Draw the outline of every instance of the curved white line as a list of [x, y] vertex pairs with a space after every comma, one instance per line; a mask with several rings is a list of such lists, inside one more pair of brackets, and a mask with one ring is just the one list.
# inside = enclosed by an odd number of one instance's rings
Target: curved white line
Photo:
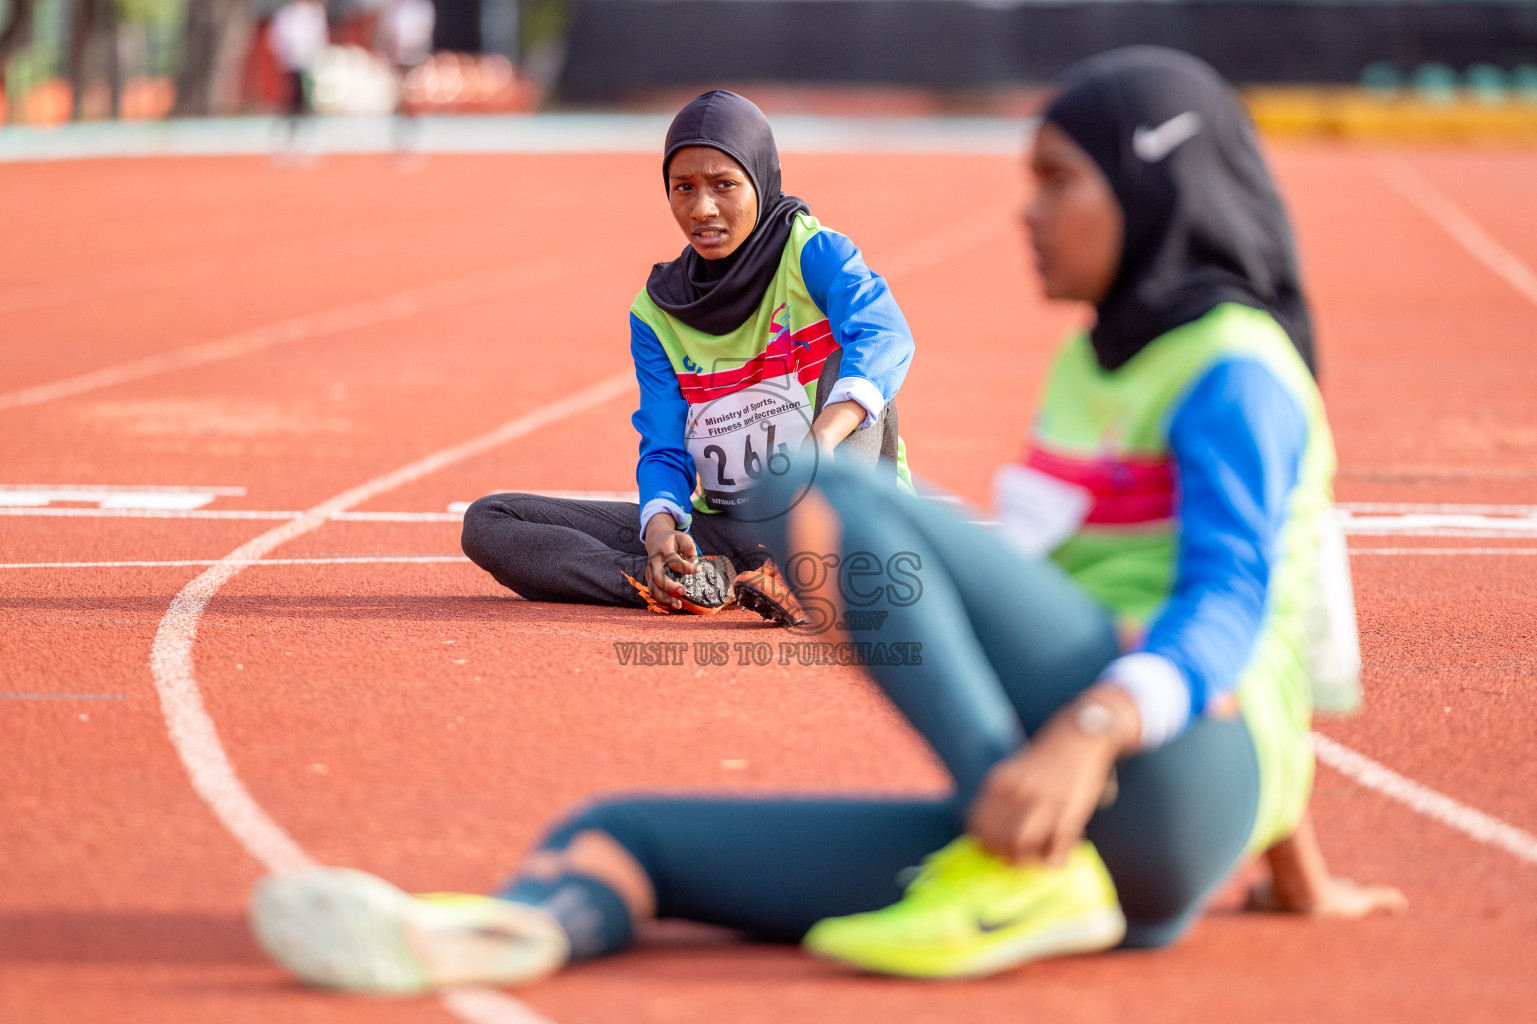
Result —
[[[274, 549], [325, 524], [337, 514], [374, 497], [625, 393], [634, 379], [623, 372], [460, 444], [446, 448], [335, 496], [247, 542], [191, 581], [175, 596], [155, 635], [150, 661], [154, 683], [171, 741], [189, 775], [193, 788], [241, 846], [272, 873], [305, 868], [317, 862], [256, 802], [238, 777], [205, 706], [196, 678], [193, 651], [199, 620], [217, 591], [245, 567]], [[494, 1021], [534, 1022], [541, 1019], [515, 1000], [494, 992], [476, 990], [468, 996], [445, 995], [445, 1006], [465, 1019], [490, 1024]]]
[[[290, 566], [356, 564], [402, 564], [469, 563], [464, 555], [379, 555], [375, 556], [328, 556], [285, 558], [267, 558], [238, 563], [243, 567], [248, 565], [267, 566]], [[70, 569], [93, 568], [154, 568], [212, 566], [224, 560], [196, 559], [175, 560], [82, 561], [68, 562], [0, 563], [0, 569]]]

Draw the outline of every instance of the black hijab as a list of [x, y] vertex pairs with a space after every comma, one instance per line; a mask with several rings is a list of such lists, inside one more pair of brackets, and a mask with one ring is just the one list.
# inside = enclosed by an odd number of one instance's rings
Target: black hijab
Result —
[[760, 109], [747, 98], [721, 89], [701, 95], [685, 106], [674, 119], [667, 133], [662, 171], [665, 187], [671, 159], [679, 149], [691, 146], [710, 146], [733, 158], [745, 169], [758, 196], [758, 217], [752, 232], [731, 255], [715, 260], [706, 260], [688, 245], [677, 259], [654, 266], [647, 283], [648, 296], [662, 309], [689, 326], [712, 335], [725, 335], [741, 326], [756, 311], [776, 273], [797, 212], [810, 212], [805, 201], [781, 193], [780, 163], [771, 127]]
[[1109, 292], [1099, 306], [1091, 340], [1101, 367], [1116, 370], [1160, 334], [1201, 317], [1221, 303], [1234, 302], [1268, 311], [1286, 331], [1308, 367], [1316, 373], [1310, 315], [1301, 284], [1290, 223], [1257, 145], [1253, 125], [1228, 84], [1209, 65], [1185, 53], [1157, 47], [1141, 46], [1114, 50], [1079, 62], [1061, 78], [1060, 91], [1043, 116], [1071, 136], [1099, 165], [1118, 199], [1126, 223], [1120, 263]]

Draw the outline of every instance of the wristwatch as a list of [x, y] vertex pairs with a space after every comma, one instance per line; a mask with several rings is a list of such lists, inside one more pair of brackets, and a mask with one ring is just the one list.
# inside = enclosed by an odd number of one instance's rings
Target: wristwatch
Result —
[[[1119, 727], [1118, 717], [1109, 707], [1096, 701], [1089, 700], [1082, 704], [1073, 719], [1076, 726], [1085, 733], [1095, 736], [1104, 736], [1113, 734]], [[1109, 768], [1104, 788], [1100, 796], [1099, 807], [1104, 808], [1114, 803], [1118, 795], [1118, 777], [1115, 765], [1113, 763]]]
[[1074, 722], [1079, 729], [1088, 734], [1098, 736], [1110, 735], [1118, 729], [1119, 721], [1115, 713], [1104, 704], [1092, 700], [1083, 702], [1074, 717]]

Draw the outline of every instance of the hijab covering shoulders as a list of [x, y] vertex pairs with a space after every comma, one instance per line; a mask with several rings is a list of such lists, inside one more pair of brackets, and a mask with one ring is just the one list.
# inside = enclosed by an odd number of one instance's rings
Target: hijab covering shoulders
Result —
[[666, 188], [670, 161], [678, 150], [692, 146], [711, 146], [736, 160], [748, 174], [758, 196], [758, 217], [752, 232], [732, 255], [716, 260], [703, 259], [689, 244], [674, 261], [654, 265], [645, 290], [658, 307], [690, 327], [718, 337], [736, 330], [754, 314], [777, 272], [796, 214], [811, 211], [803, 200], [782, 194], [780, 162], [771, 127], [761, 110], [747, 98], [721, 89], [701, 94], [683, 108], [674, 119], [667, 133], [662, 171]]
[[1126, 363], [1153, 339], [1229, 301], [1265, 310], [1283, 327], [1311, 371], [1316, 371], [1310, 314], [1301, 283], [1291, 224], [1257, 145], [1253, 124], [1232, 89], [1213, 68], [1193, 56], [1161, 47], [1141, 46], [1112, 50], [1077, 63], [1059, 81], [1059, 92], [1042, 117], [1070, 135], [1100, 167], [1118, 199], [1124, 218], [1123, 247], [1116, 275], [1089, 336], [1101, 367], [1113, 371]]

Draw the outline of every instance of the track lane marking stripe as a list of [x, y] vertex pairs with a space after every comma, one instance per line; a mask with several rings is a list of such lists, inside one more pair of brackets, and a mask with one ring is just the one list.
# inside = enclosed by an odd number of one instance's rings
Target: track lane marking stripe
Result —
[[[225, 337], [0, 395], [0, 411], [44, 403], [168, 372], [232, 358], [274, 346], [340, 333], [425, 312], [498, 291], [547, 283], [568, 275], [571, 267], [544, 258], [456, 278], [316, 313], [302, 315]], [[1010, 222], [1008, 206], [983, 210], [957, 224], [951, 224], [895, 249], [887, 263], [887, 277], [903, 276], [932, 268], [990, 242], [1005, 233]]]
[[[282, 524], [245, 543], [188, 583], [174, 598], [154, 637], [150, 661], [152, 676], [172, 744], [187, 771], [194, 790], [246, 852], [271, 872], [299, 870], [317, 863], [253, 798], [236, 773], [205, 705], [196, 678], [193, 650], [200, 618], [217, 591], [245, 567], [277, 547], [324, 525], [336, 514], [376, 496], [626, 393], [633, 384], [633, 377], [627, 372], [613, 375], [581, 391], [515, 419], [477, 437], [429, 455], [321, 502], [299, 518]], [[488, 989], [445, 994], [444, 1005], [461, 1018], [483, 1024], [518, 1021], [528, 1024], [544, 1020], [515, 999]]]
[[[255, 559], [238, 563], [244, 566], [366, 565], [375, 564], [471, 564], [464, 555], [401, 555], [397, 556], [340, 556]], [[224, 561], [209, 559], [182, 559], [174, 560], [76, 561], [0, 563], [0, 569], [32, 570], [55, 569], [136, 568], [205, 567]], [[1427, 556], [1460, 556], [1537, 555], [1537, 547], [1474, 547], [1426, 548], [1353, 547], [1348, 550], [1351, 555]]]
[[1502, 849], [1528, 864], [1537, 865], [1537, 837], [1422, 785], [1315, 731], [1312, 735], [1314, 749], [1319, 761], [1365, 788], [1376, 792], [1404, 805], [1416, 813], [1436, 821], [1481, 843]]
[[[396, 556], [338, 556], [255, 559], [239, 562], [240, 566], [287, 566], [320, 565], [469, 563], [469, 559], [462, 555], [400, 555]], [[183, 559], [179, 560], [155, 560], [0, 563], [0, 569], [71, 569], [94, 568], [156, 568], [212, 566], [232, 559]]]
[[1485, 556], [1508, 555], [1537, 555], [1537, 547], [1504, 547], [1352, 547], [1348, 549], [1350, 555], [1411, 556], [1423, 555], [1428, 556]]
[[237, 357], [271, 347], [351, 331], [441, 308], [498, 291], [549, 283], [566, 276], [570, 269], [566, 264], [540, 259], [475, 273], [318, 312], [305, 314], [219, 338], [0, 395], [0, 411], [40, 404], [165, 373]]
[[1432, 220], [1483, 265], [1505, 281], [1532, 304], [1537, 305], [1537, 275], [1524, 261], [1489, 235], [1485, 229], [1427, 178], [1402, 158], [1374, 161], [1373, 166], [1379, 176]]

